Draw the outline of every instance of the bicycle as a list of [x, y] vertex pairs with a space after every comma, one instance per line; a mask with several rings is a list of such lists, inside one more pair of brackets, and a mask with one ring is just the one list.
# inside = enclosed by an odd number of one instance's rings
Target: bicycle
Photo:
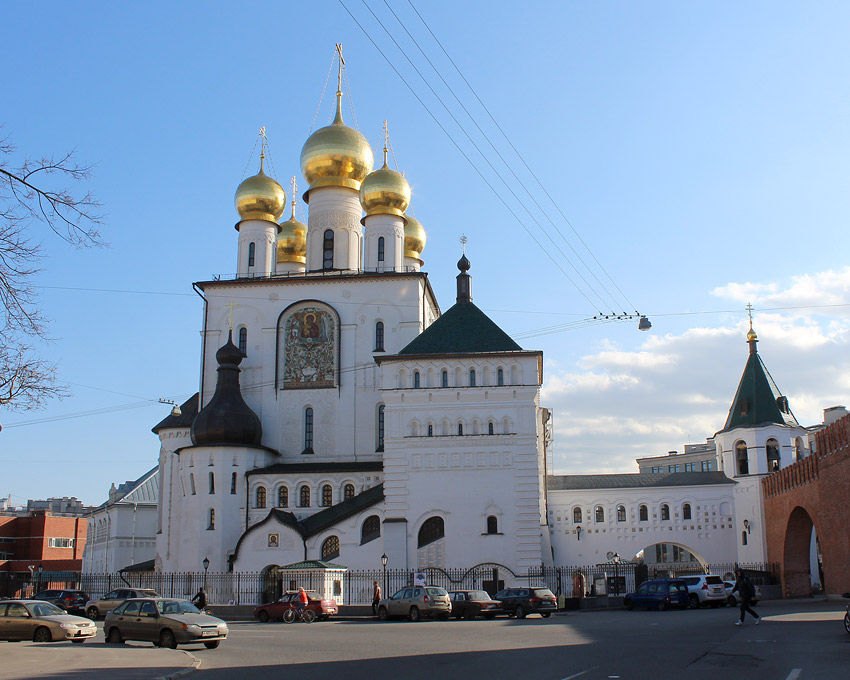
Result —
[[295, 607], [286, 610], [283, 615], [283, 621], [288, 624], [296, 621], [297, 620], [308, 624], [313, 622], [315, 620], [316, 616], [315, 612], [307, 608], [306, 607], [299, 612]]

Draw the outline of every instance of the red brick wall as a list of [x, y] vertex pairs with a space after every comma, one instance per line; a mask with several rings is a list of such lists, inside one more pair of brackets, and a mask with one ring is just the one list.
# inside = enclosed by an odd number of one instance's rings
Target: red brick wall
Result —
[[[2, 542], [3, 551], [12, 554], [11, 560], [3, 566], [5, 571], [20, 571], [10, 565], [24, 564], [24, 571], [27, 565], [41, 563], [47, 571], [80, 571], [82, 566], [82, 556], [86, 538], [86, 519], [79, 517], [58, 517], [47, 513], [33, 516], [17, 517], [0, 517], [0, 536], [15, 538], [13, 543]], [[74, 547], [66, 548], [48, 547], [49, 538], [76, 538]]]

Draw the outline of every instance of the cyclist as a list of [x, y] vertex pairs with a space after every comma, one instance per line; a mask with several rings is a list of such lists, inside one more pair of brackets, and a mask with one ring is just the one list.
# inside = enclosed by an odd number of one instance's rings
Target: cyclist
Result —
[[304, 610], [309, 601], [309, 598], [303, 587], [299, 587], [298, 602], [296, 608], [297, 613], [300, 618]]

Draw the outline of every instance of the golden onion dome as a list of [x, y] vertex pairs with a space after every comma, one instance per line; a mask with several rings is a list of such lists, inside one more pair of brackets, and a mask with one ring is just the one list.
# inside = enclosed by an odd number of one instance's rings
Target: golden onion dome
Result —
[[242, 220], [255, 219], [277, 222], [284, 212], [286, 201], [285, 191], [278, 182], [265, 174], [263, 168], [263, 157], [261, 154], [261, 161], [259, 173], [244, 180], [237, 188], [234, 201], [236, 209]]
[[747, 338], [747, 342], [756, 341], [757, 341], [757, 335], [755, 331], [754, 331], [751, 326], [746, 337]]
[[388, 214], [402, 217], [410, 202], [411, 194], [410, 187], [404, 176], [388, 167], [387, 162], [387, 148], [384, 148], [384, 164], [380, 169], [371, 173], [363, 180], [360, 190], [360, 199], [361, 205], [367, 216], [381, 214]]
[[421, 254], [426, 244], [426, 233], [424, 228], [418, 220], [409, 214], [405, 214], [406, 223], [404, 229], [404, 256], [421, 260]]
[[291, 218], [280, 224], [280, 230], [277, 240], [277, 263], [293, 262], [306, 265], [306, 237], [308, 226], [295, 219], [295, 201], [293, 201]]
[[370, 145], [361, 133], [343, 124], [341, 109], [341, 92], [337, 92], [337, 109], [335, 118], [331, 125], [319, 129], [310, 136], [303, 146], [300, 159], [302, 172], [310, 187], [303, 197], [307, 203], [309, 190], [326, 186], [340, 186], [359, 190], [361, 183], [374, 167], [374, 157]]

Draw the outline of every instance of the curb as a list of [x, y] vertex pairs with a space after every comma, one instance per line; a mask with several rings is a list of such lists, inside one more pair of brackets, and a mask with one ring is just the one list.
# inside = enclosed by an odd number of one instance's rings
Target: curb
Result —
[[153, 680], [178, 680], [187, 677], [200, 668], [201, 660], [190, 653], [183, 650], [180, 651], [193, 660], [190, 666], [174, 673], [163, 676], [159, 676]]

